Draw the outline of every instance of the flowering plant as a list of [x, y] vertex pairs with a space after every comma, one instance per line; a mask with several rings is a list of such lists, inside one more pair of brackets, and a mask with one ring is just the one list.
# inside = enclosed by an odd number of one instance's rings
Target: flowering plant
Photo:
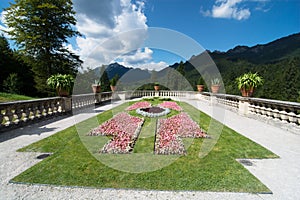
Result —
[[183, 143], [180, 137], [207, 137], [207, 134], [203, 131], [200, 128], [186, 113], [181, 113], [167, 119], [159, 119], [159, 125], [156, 137], [155, 148], [155, 153], [158, 154], [180, 154], [178, 155], [187, 154]]
[[176, 102], [168, 101], [164, 101], [163, 103], [159, 104], [159, 106], [171, 109], [178, 111], [182, 111], [182, 109]]
[[89, 135], [94, 136], [101, 135], [110, 136], [114, 137], [102, 148], [101, 153], [129, 153], [133, 148], [136, 140], [140, 132], [144, 119], [137, 117], [132, 116], [126, 113], [122, 112], [115, 116], [111, 119], [105, 122], [96, 128], [90, 131]]
[[147, 108], [151, 106], [151, 104], [149, 102], [145, 101], [141, 102], [137, 102], [130, 106], [126, 109], [128, 111], [135, 110], [139, 108]]

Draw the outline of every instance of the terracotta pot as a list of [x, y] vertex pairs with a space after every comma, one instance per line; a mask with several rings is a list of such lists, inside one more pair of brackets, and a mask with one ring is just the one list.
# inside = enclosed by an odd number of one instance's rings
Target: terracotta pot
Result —
[[198, 92], [202, 92], [204, 89], [204, 85], [197, 85], [197, 88]]
[[58, 91], [57, 92], [58, 96], [63, 97], [67, 97], [71, 94], [65, 89], [60, 88], [56, 90]]
[[94, 93], [100, 93], [101, 91], [101, 86], [99, 85], [92, 85], [93, 94]]
[[116, 91], [116, 86], [114, 86], [110, 85], [111, 91], [114, 92]]
[[212, 93], [215, 93], [213, 94], [218, 93], [219, 89], [220, 89], [220, 85], [212, 85], [211, 88]]
[[154, 86], [155, 91], [159, 91], [160, 87], [161, 86]]
[[252, 88], [249, 89], [241, 88], [240, 92], [241, 91], [243, 97], [251, 97], [253, 95], [254, 89]]

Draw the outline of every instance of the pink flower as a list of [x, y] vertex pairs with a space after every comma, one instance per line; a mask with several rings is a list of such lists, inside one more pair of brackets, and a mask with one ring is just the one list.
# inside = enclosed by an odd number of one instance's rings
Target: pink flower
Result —
[[160, 119], [159, 122], [157, 134], [156, 136], [155, 151], [156, 154], [177, 154], [181, 155], [186, 153], [183, 142], [182, 143], [181, 137], [207, 137], [206, 133], [201, 130], [198, 124], [191, 119], [186, 113], [181, 113], [167, 119]]
[[106, 153], [128, 153], [131, 151], [138, 136], [142, 125], [144, 121], [145, 120], [138, 117], [136, 117], [132, 116], [126, 113], [123, 112], [118, 114], [111, 119], [105, 122], [96, 128], [91, 131], [88, 135], [98, 135], [113, 136], [113, 138], [102, 148], [101, 152]]
[[151, 107], [151, 104], [149, 102], [145, 101], [141, 102], [137, 102], [134, 104], [130, 106], [126, 109], [128, 111], [135, 110], [139, 108], [147, 108]]
[[175, 102], [170, 101], [166, 101], [160, 104], [159, 105], [159, 106], [171, 109], [178, 111], [182, 111], [182, 108]]

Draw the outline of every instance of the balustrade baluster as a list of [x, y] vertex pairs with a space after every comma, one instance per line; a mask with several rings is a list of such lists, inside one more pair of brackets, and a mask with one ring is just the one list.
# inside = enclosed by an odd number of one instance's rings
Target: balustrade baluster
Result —
[[280, 114], [278, 109], [274, 109], [273, 112], [274, 121], [275, 120], [280, 120]]
[[273, 114], [272, 113], [272, 109], [268, 107], [267, 109], [266, 107], [266, 113], [267, 117], [272, 118]]
[[284, 110], [279, 112], [281, 120], [284, 122], [287, 122], [288, 118], [287, 112]]
[[15, 123], [17, 124], [22, 122], [23, 121], [22, 117], [23, 119], [23, 108], [20, 106], [16, 106], [15, 113], [14, 111], [15, 116], [14, 114], [15, 118]]
[[297, 123], [297, 121], [296, 114], [294, 112], [290, 112], [286, 115], [288, 115], [288, 119], [290, 123]]
[[13, 108], [9, 107], [8, 107], [5, 112], [5, 118], [6, 122], [5, 125], [11, 125], [13, 122], [13, 111], [11, 109]]
[[4, 124], [3, 119], [4, 121], [3, 114], [2, 112], [5, 112], [0, 109], [0, 127], [1, 128], [4, 126], [3, 122]]

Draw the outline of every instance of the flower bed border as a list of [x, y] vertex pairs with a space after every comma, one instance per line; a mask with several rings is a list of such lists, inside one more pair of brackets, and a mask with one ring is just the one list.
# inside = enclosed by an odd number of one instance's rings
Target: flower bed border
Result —
[[170, 109], [158, 106], [156, 106], [161, 108], [165, 110], [164, 111], [160, 113], [151, 113], [140, 110], [144, 108], [140, 108], [136, 109], [136, 113], [141, 115], [145, 117], [149, 117], [152, 118], [164, 116], [170, 113]]

